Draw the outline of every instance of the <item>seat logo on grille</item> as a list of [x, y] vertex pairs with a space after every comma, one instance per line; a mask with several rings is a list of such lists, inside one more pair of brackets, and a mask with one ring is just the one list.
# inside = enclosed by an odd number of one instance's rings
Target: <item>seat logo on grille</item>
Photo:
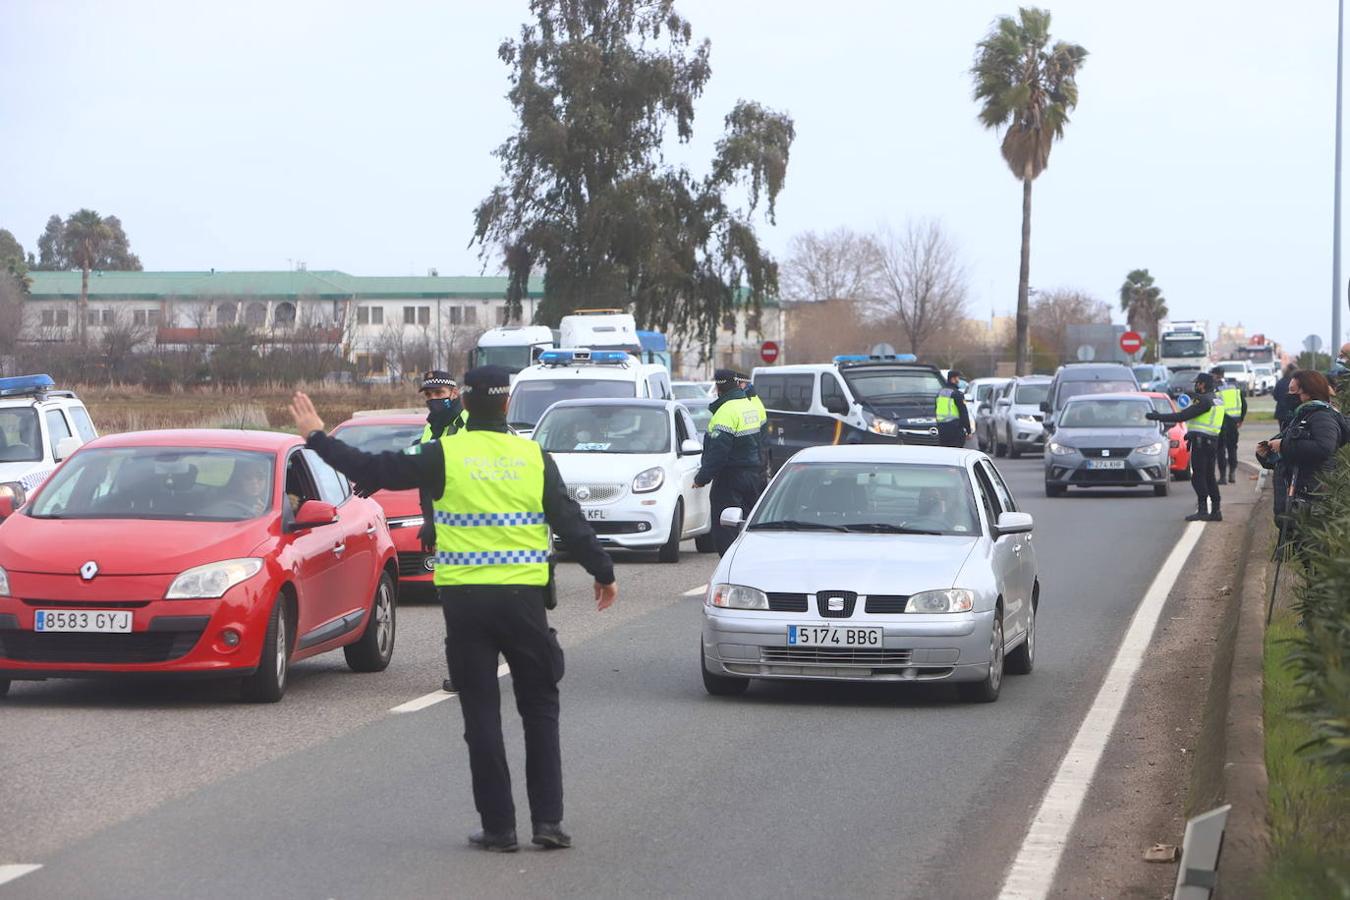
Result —
[[1109, 457], [1111, 452], [1107, 449], [1103, 449], [1101, 452], [1101, 456], [1104, 457]]
[[79, 571], [80, 577], [87, 582], [93, 580], [99, 572], [99, 567], [95, 561], [91, 560], [83, 564]]
[[575, 496], [578, 501], [583, 501], [589, 499], [591, 496], [591, 491], [589, 487], [583, 485], [578, 487], [575, 492]]
[[831, 612], [842, 612], [844, 609], [844, 598], [840, 597], [827, 597], [827, 609]]

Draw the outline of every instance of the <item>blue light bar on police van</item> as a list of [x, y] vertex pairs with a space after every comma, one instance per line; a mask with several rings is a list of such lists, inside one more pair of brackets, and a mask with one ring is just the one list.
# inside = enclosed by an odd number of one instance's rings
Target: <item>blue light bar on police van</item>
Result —
[[36, 394], [41, 393], [54, 388], [55, 384], [52, 378], [44, 373], [34, 375], [0, 378], [0, 397]]
[[851, 362], [859, 362], [866, 361], [870, 358], [866, 355], [855, 354], [851, 355], [838, 355], [833, 359], [836, 364]]
[[842, 355], [834, 357], [835, 364], [890, 361], [899, 362], [917, 362], [917, 357], [911, 353], [897, 354], [873, 355], [858, 354]]
[[623, 364], [630, 361], [629, 352], [621, 350], [592, 350], [585, 348], [573, 348], [569, 349], [556, 349], [543, 351], [539, 356], [538, 361], [546, 366], [563, 366], [577, 364]]

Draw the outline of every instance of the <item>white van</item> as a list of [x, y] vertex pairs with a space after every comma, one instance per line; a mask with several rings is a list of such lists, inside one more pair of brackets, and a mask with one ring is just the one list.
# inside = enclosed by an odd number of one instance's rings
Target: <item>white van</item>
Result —
[[617, 309], [595, 309], [591, 310], [578, 310], [562, 318], [559, 325], [560, 334], [559, 347], [568, 348], [589, 348], [593, 350], [623, 350], [640, 356], [642, 352], [641, 341], [634, 316]]
[[513, 374], [518, 372], [534, 362], [543, 351], [554, 347], [555, 337], [554, 331], [546, 326], [509, 325], [490, 329], [481, 335], [471, 355], [470, 368], [487, 365], [501, 365]]
[[507, 414], [508, 425], [519, 434], [528, 437], [545, 411], [556, 402], [563, 400], [613, 398], [674, 399], [668, 371], [662, 365], [641, 363], [638, 358], [622, 350], [594, 350], [590, 348], [563, 348], [543, 352], [536, 363], [521, 371], [513, 383]]

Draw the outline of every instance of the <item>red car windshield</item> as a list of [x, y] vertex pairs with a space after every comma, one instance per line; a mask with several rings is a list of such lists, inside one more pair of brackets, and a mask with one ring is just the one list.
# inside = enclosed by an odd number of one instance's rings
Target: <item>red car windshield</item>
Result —
[[269, 453], [201, 448], [130, 447], [126, 448], [87, 449], [75, 455], [50, 478], [34, 500], [27, 513], [35, 518], [86, 519], [132, 519], [241, 521], [256, 517], [272, 508], [275, 457]]

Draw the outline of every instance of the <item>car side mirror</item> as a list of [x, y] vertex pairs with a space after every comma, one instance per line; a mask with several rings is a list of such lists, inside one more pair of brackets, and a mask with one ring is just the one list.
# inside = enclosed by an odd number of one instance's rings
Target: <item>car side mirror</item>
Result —
[[1021, 512], [1004, 512], [999, 515], [996, 527], [999, 535], [1029, 533], [1033, 532], [1034, 520], [1030, 514]]
[[719, 521], [723, 527], [739, 529], [744, 525], [745, 519], [743, 508], [738, 507], [728, 507], [722, 511]]
[[702, 446], [697, 439], [687, 438], [682, 441], [680, 448], [680, 455], [694, 455], [701, 454], [702, 450]]
[[67, 458], [82, 446], [82, 441], [79, 437], [73, 436], [69, 436], [60, 440], [57, 444], [54, 451], [54, 461], [61, 461]]
[[1044, 413], [1048, 414], [1051, 410], [1048, 401], [1042, 401], [1039, 405], [1040, 410]]
[[823, 405], [827, 412], [838, 415], [846, 415], [848, 412], [848, 404], [843, 398], [836, 396], [827, 397]]
[[14, 514], [16, 507], [15, 498], [10, 495], [0, 496], [0, 522]]
[[982, 403], [977, 410], [977, 414], [980, 413], [988, 413], [992, 412], [992, 407], [987, 403]]
[[307, 500], [301, 504], [295, 515], [294, 524], [295, 529], [310, 529], [334, 523], [337, 519], [337, 511], [334, 505], [325, 501], [313, 500]]

